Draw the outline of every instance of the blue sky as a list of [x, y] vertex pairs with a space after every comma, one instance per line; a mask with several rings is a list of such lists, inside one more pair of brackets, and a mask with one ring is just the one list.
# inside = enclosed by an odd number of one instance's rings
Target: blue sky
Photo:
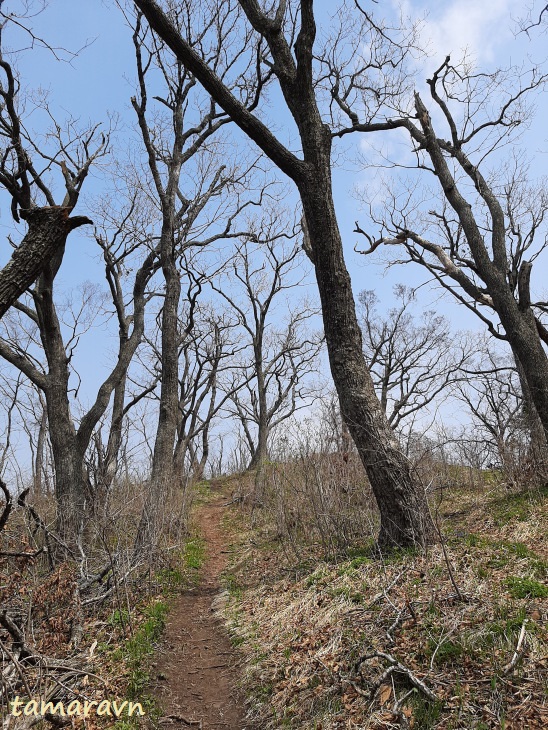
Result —
[[[17, 62], [23, 86], [49, 91], [52, 108], [61, 116], [66, 113], [85, 121], [107, 121], [108, 115], [114, 113], [120, 116], [117, 138], [122, 145], [136, 122], [129, 101], [133, 91], [133, 52], [130, 35], [120, 12], [112, 1], [90, 0], [50, 0], [48, 8], [33, 21], [35, 31], [52, 45], [82, 51], [69, 63], [57, 62], [48, 51], [38, 48], [21, 52]], [[530, 38], [514, 35], [516, 17], [526, 12], [526, 7], [506, 0], [454, 0], [443, 3], [403, 0], [402, 11], [409, 17], [423, 20], [422, 45], [431, 49], [431, 59], [422, 61], [418, 73], [418, 86], [449, 52], [456, 58], [466, 49], [482, 68], [487, 70], [510, 63], [524, 63], [529, 55], [535, 62], [544, 60], [546, 37], [535, 31]], [[392, 285], [399, 281], [416, 286], [425, 279], [419, 268], [392, 269], [387, 274], [381, 261], [365, 260], [352, 251], [358, 239], [353, 232], [355, 219], [363, 222], [366, 218], [352, 192], [355, 185], [366, 182], [374, 172], [350, 170], [345, 166], [334, 173], [336, 202], [349, 265], [356, 294], [363, 288], [375, 288], [385, 308], [390, 306]], [[88, 280], [102, 283], [103, 279], [94, 242], [82, 233], [72, 235], [61, 274], [62, 285], [70, 288]], [[96, 387], [109, 361], [109, 345], [103, 328], [82, 340], [79, 363], [84, 381], [83, 393]], [[548, 142], [545, 127], [547, 103], [541, 99], [535, 120], [524, 141], [528, 153], [534, 160], [534, 172], [541, 175], [547, 159]], [[446, 299], [440, 300], [438, 293], [423, 291], [426, 300], [451, 316], [456, 327], [475, 327], [476, 323], [472, 317]], [[78, 212], [86, 213], [86, 197], [100, 193], [102, 183], [101, 170], [97, 170], [87, 185]], [[12, 228], [7, 197], [0, 194], [0, 235], [5, 236]], [[320, 0], [317, 4], [320, 17], [333, 7], [333, 3]], [[13, 46], [22, 47], [27, 42], [16, 34], [6, 40]], [[387, 149], [397, 152], [399, 139], [386, 137]], [[19, 0], [4, 0], [4, 11], [21, 6]], [[5, 242], [0, 248], [1, 262], [5, 261], [11, 251]], [[383, 7], [395, 14], [400, 3], [392, 2]], [[383, 5], [374, 5], [375, 12], [382, 12]], [[364, 144], [355, 137], [355, 145]]]

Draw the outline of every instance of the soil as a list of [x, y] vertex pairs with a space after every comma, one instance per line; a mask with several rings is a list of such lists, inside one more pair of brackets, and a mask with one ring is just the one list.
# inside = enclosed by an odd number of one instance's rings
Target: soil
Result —
[[220, 525], [227, 497], [217, 490], [209, 502], [199, 507], [195, 516], [198, 529], [206, 544], [206, 557], [199, 584], [196, 588], [183, 592], [176, 600], [169, 615], [164, 636], [163, 646], [159, 652], [154, 672], [156, 679], [153, 689], [164, 713], [159, 726], [167, 730], [195, 728], [202, 730], [242, 730], [247, 727], [244, 719], [243, 702], [235, 686], [238, 674], [237, 659], [223, 625], [215, 613], [215, 607], [222, 602], [220, 575], [227, 563], [226, 538]]

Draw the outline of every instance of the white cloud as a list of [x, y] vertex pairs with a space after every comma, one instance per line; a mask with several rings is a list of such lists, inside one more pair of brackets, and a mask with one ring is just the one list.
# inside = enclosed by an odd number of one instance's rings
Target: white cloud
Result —
[[466, 53], [468, 57], [480, 64], [493, 61], [497, 53], [512, 36], [512, 0], [453, 0], [445, 3], [421, 2], [414, 0], [404, 0], [403, 3], [394, 0], [402, 9], [404, 14], [414, 19], [423, 18], [421, 37], [424, 48], [432, 59], [432, 69], [440, 64], [447, 55], [452, 55], [452, 60], [457, 61]]

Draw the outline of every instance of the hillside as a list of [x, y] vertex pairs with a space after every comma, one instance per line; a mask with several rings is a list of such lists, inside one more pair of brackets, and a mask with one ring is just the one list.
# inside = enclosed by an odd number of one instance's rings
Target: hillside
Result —
[[435, 504], [444, 541], [423, 554], [408, 551], [377, 555], [369, 542], [357, 543], [338, 554], [319, 557], [315, 544], [300, 544], [298, 560], [264, 514], [255, 529], [238, 533], [248, 522], [240, 513], [232, 532], [238, 545], [232, 570], [224, 577], [230, 598], [225, 616], [233, 641], [241, 653], [249, 716], [259, 728], [341, 729], [346, 728], [478, 728], [545, 728], [548, 722], [547, 567], [548, 491], [512, 494], [491, 485], [480, 490], [451, 489]]

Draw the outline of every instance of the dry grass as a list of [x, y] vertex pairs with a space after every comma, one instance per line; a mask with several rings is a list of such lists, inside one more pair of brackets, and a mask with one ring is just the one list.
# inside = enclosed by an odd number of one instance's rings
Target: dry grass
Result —
[[[147, 485], [120, 483], [87, 521], [85, 549], [77, 559], [54, 565], [47, 552], [41, 552], [45, 546], [55, 544], [53, 500], [45, 496], [29, 500], [43, 524], [39, 526], [28, 510], [19, 506], [12, 512], [0, 537], [0, 604], [4, 621], [0, 620], [0, 659], [3, 682], [0, 694], [0, 721], [10, 730], [30, 727], [31, 718], [8, 716], [7, 703], [17, 695], [39, 700], [70, 703], [74, 699], [93, 701], [127, 699], [129, 691], [135, 700], [147, 681], [142, 659], [149, 649], [150, 640], [161, 628], [166, 591], [186, 580], [184, 546], [187, 537], [190, 494], [174, 489], [161, 520], [162, 532], [154, 563], [150, 561], [151, 553], [136, 562], [133, 552], [133, 544]], [[86, 728], [113, 727], [112, 718], [91, 715], [85, 722]], [[84, 719], [71, 718], [78, 727]], [[15, 640], [17, 631], [22, 640]]]
[[[371, 552], [371, 541], [355, 542], [336, 557], [333, 544], [323, 544], [319, 527], [293, 525], [291, 533], [284, 535], [280, 530], [279, 494], [266, 501], [257, 528], [246, 535], [238, 563], [226, 577], [232, 597], [226, 614], [230, 631], [244, 658], [249, 717], [255, 727], [316, 729], [373, 728], [507, 729], [542, 728], [548, 726], [548, 605], [546, 536], [548, 529], [548, 492], [511, 494], [489, 481], [482, 491], [452, 488], [436, 495], [435, 509], [446, 537], [446, 552], [460, 596], [456, 593], [441, 545], [431, 548], [427, 554], [397, 553], [381, 557]], [[283, 515], [294, 507], [286, 494]], [[297, 503], [304, 498], [297, 490]], [[276, 477], [269, 487], [281, 482]]]

